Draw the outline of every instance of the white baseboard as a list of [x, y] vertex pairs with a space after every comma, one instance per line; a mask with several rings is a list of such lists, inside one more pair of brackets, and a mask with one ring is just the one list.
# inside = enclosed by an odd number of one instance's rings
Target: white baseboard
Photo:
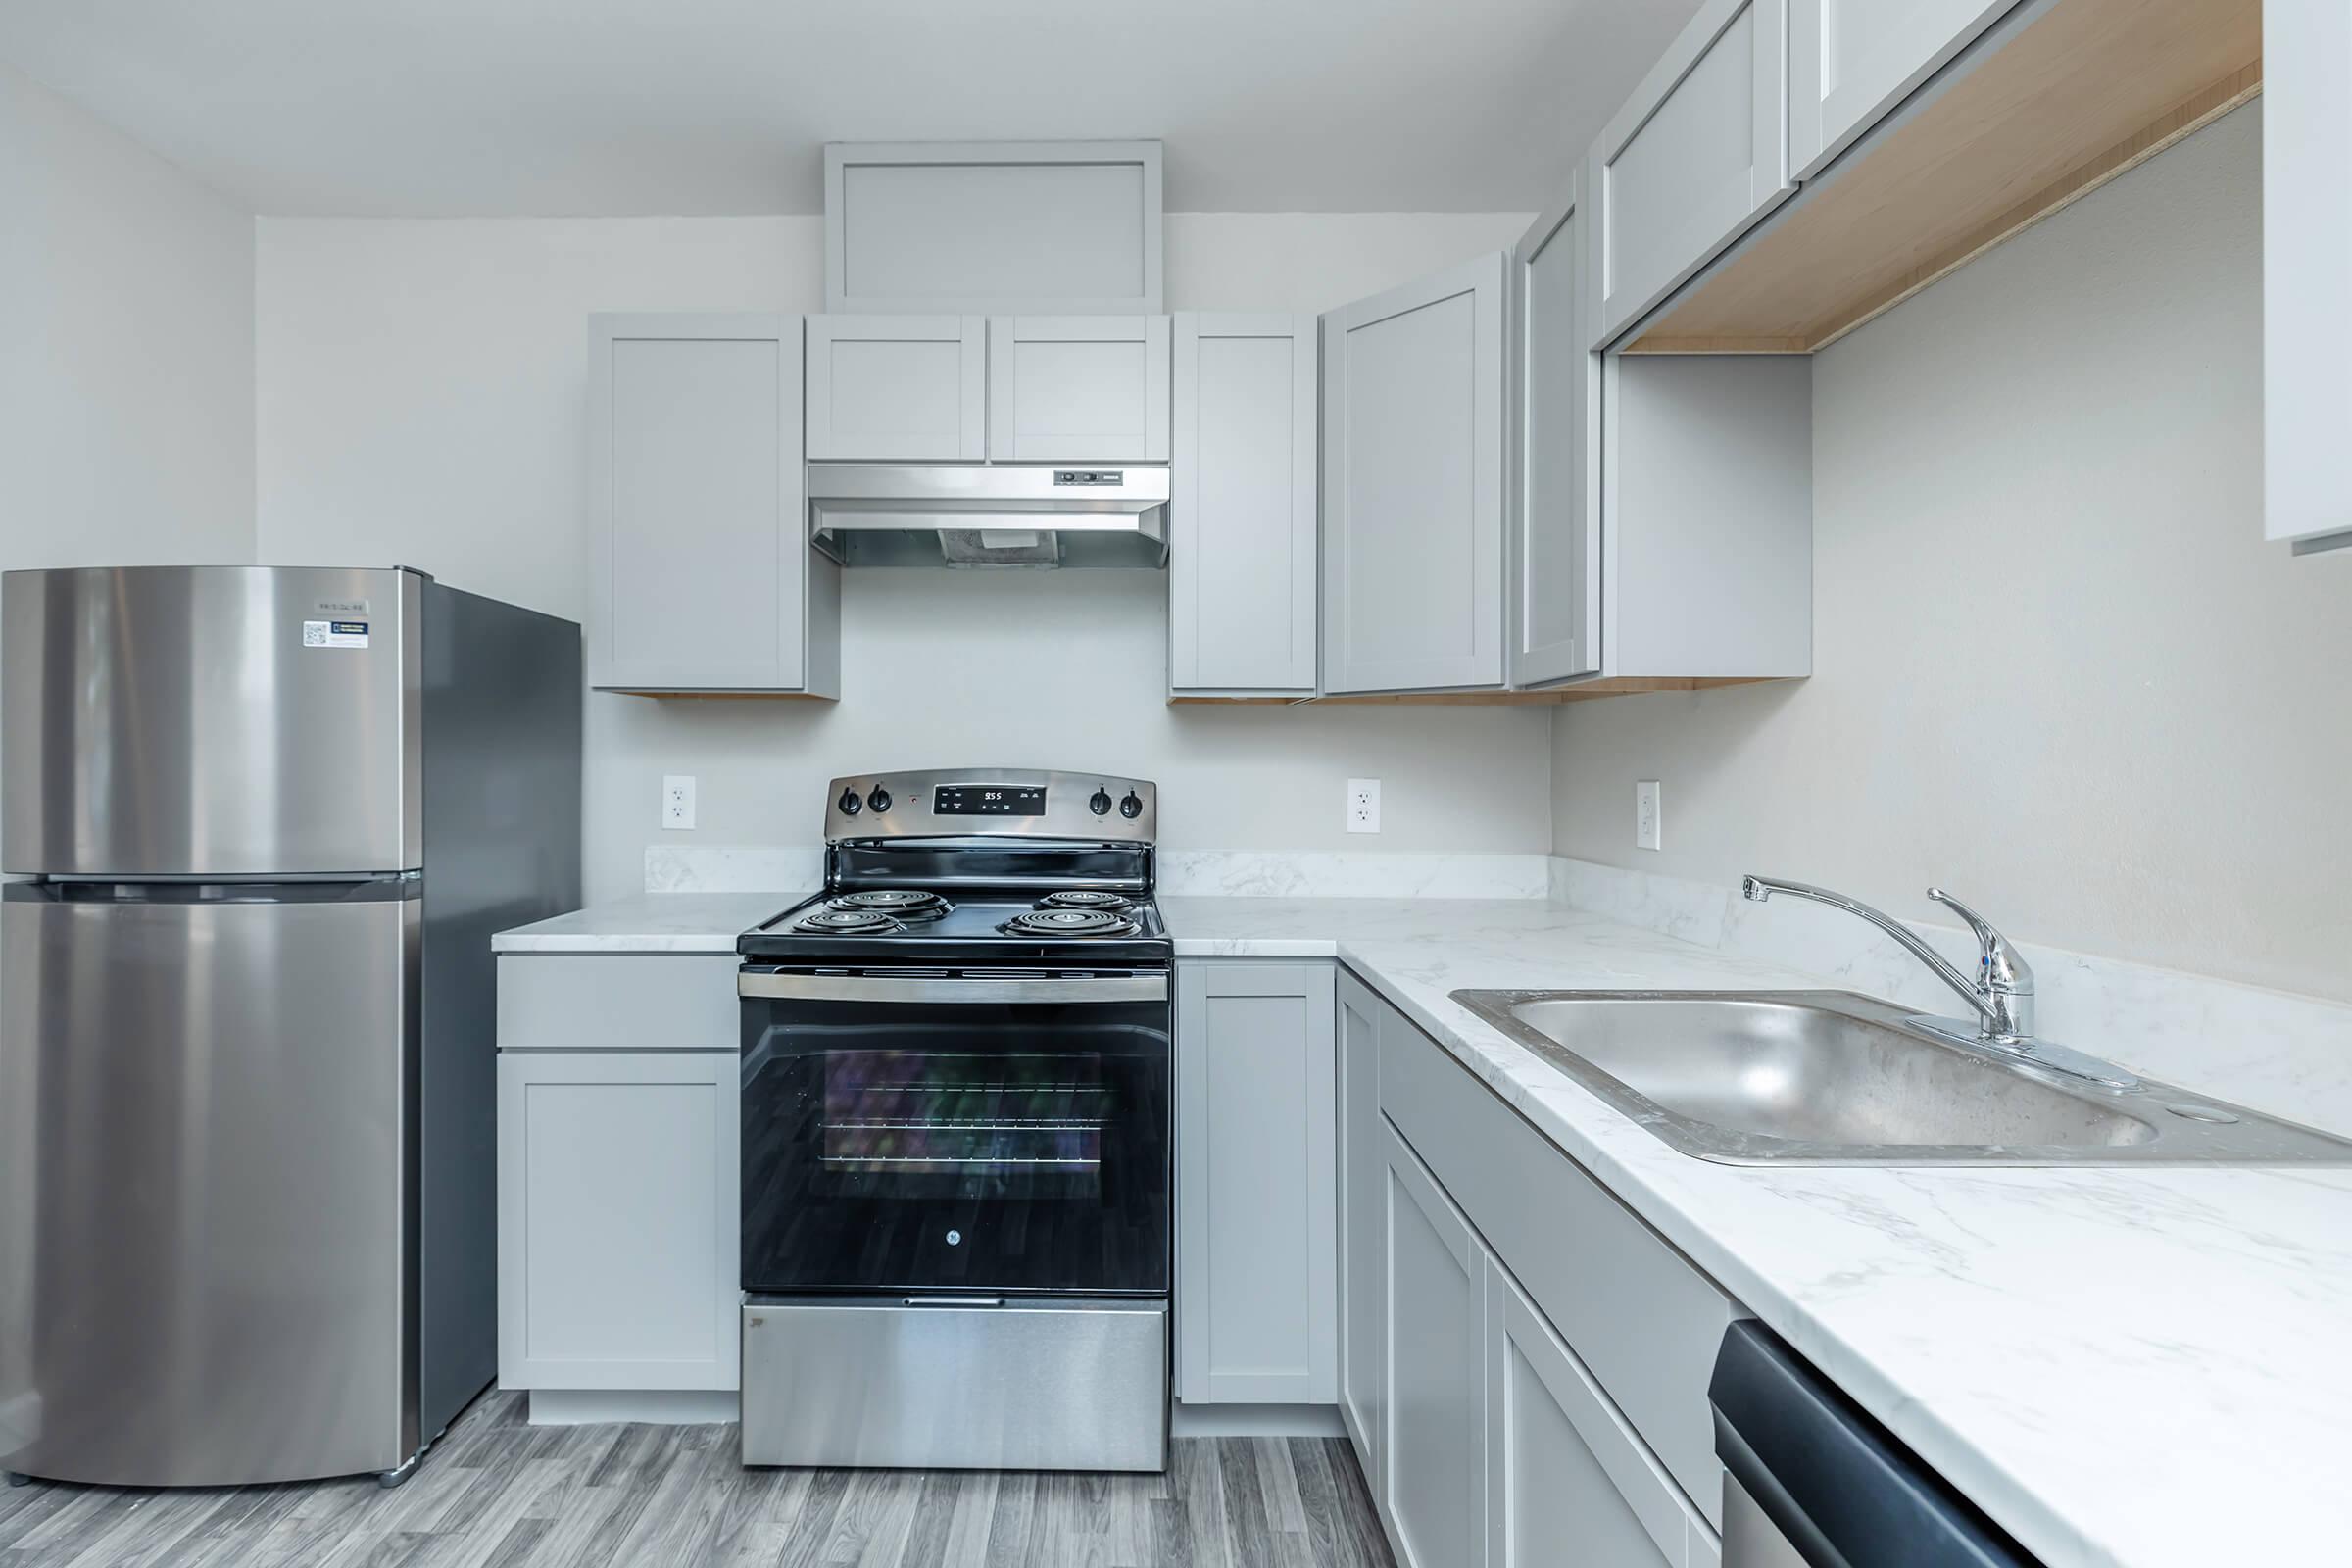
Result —
[[733, 1423], [740, 1419], [740, 1397], [735, 1391], [657, 1391], [537, 1390], [529, 1394], [529, 1422], [533, 1425], [564, 1425], [625, 1423], [691, 1425]]
[[1338, 1405], [1297, 1404], [1190, 1404], [1175, 1399], [1171, 1412], [1171, 1435], [1178, 1438], [1212, 1437], [1294, 1437], [1338, 1438], [1346, 1434]]

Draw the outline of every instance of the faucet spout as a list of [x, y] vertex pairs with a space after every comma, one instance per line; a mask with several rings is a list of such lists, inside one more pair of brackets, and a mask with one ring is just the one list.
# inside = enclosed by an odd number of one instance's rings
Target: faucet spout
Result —
[[1976, 1009], [1983, 1021], [1984, 1035], [2016, 1038], [2016, 1031], [1999, 1027], [2009, 1022], [1978, 985], [1902, 923], [1872, 906], [1850, 897], [1813, 885], [1750, 874], [1742, 878], [1742, 894], [1751, 902], [1766, 903], [1774, 893], [1783, 893], [1827, 905], [1865, 919], [1894, 939]]
[[2140, 1080], [2124, 1068], [2066, 1047], [2034, 1038], [2034, 980], [2033, 970], [2002, 934], [1973, 910], [1938, 888], [1931, 888], [1928, 896], [1953, 909], [1969, 926], [1981, 945], [1977, 977], [1971, 979], [1901, 922], [1855, 899], [1821, 887], [1750, 874], [1742, 878], [1742, 893], [1749, 901], [1763, 903], [1781, 892], [1827, 905], [1870, 921], [1899, 943], [1975, 1009], [1978, 1020], [1975, 1036], [1968, 1036], [1968, 1019], [1927, 1020], [1919, 1026], [1937, 1038], [1987, 1050], [2091, 1081], [2119, 1092], [2134, 1089]]

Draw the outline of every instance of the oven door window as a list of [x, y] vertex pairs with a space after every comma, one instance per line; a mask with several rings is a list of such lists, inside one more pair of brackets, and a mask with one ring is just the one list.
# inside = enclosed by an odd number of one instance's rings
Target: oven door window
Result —
[[746, 1001], [742, 1097], [744, 1172], [743, 1285], [749, 1291], [952, 1291], [1159, 1293], [1169, 1282], [1170, 1052], [1164, 1004], [883, 1004]]

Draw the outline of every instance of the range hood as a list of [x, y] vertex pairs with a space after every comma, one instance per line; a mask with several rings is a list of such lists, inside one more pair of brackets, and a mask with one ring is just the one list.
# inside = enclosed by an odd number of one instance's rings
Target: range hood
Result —
[[1061, 466], [1014, 465], [868, 465], [812, 462], [806, 470], [812, 545], [847, 566], [1016, 567], [1092, 566], [1161, 567], [1166, 563], [1166, 514], [1171, 478], [1166, 465]]

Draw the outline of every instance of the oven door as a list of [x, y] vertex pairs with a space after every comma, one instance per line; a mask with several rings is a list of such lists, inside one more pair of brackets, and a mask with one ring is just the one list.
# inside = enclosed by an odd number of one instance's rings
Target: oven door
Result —
[[742, 1285], [748, 1292], [1166, 1294], [1171, 1270], [1171, 1012], [1168, 971], [898, 975], [819, 973], [750, 964], [742, 971]]

